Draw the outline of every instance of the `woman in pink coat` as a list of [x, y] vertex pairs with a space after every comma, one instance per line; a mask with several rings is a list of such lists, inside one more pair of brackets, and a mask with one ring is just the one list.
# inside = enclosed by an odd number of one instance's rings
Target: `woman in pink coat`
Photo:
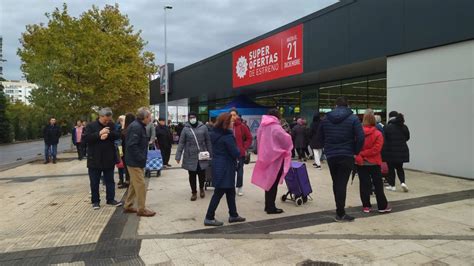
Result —
[[291, 137], [282, 127], [280, 123], [280, 115], [278, 109], [271, 109], [267, 115], [263, 115], [261, 123], [257, 133], [258, 153], [258, 158], [252, 176], [252, 183], [260, 187], [265, 190], [265, 211], [269, 214], [280, 214], [284, 210], [276, 208], [275, 203], [278, 185], [282, 183], [290, 167], [291, 161], [291, 153], [293, 146]]

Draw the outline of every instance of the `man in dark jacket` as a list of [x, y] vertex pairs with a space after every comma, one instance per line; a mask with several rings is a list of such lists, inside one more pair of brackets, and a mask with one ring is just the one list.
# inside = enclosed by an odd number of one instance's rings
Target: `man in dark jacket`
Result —
[[88, 148], [87, 161], [88, 172], [90, 178], [91, 196], [92, 205], [95, 210], [100, 209], [100, 202], [99, 187], [101, 178], [103, 175], [106, 187], [106, 201], [108, 205], [119, 206], [123, 204], [115, 200], [114, 168], [118, 158], [116, 150], [115, 141], [120, 138], [120, 134], [115, 130], [115, 126], [112, 120], [112, 112], [110, 108], [102, 108], [99, 112], [99, 117], [96, 121], [89, 123], [86, 127], [83, 138], [86, 143]]
[[45, 150], [44, 152], [45, 156], [45, 160], [44, 164], [48, 164], [50, 161], [50, 157], [52, 157], [52, 160], [55, 165], [56, 163], [57, 157], [57, 147], [61, 133], [60, 127], [56, 125], [56, 119], [53, 117], [51, 117], [48, 125], [45, 126], [43, 130], [43, 136], [45, 144]]
[[165, 119], [163, 118], [159, 118], [159, 123], [156, 127], [156, 137], [163, 159], [163, 165], [167, 167], [172, 167], [169, 163], [171, 153], [173, 137], [172, 136], [168, 126], [165, 125]]
[[[147, 108], [141, 107], [137, 113], [136, 120], [128, 126], [126, 137], [125, 160], [130, 177], [130, 184], [124, 207], [124, 213], [137, 213], [138, 216], [149, 217], [155, 216], [156, 212], [145, 208], [146, 190], [144, 176], [144, 168], [146, 164], [148, 148], [148, 140], [146, 127], [151, 121], [151, 113]], [[138, 207], [137, 209], [133, 207], [136, 198]]]
[[321, 121], [320, 130], [320, 137], [321, 143], [323, 143], [333, 183], [333, 190], [335, 198], [337, 210], [337, 214], [335, 220], [338, 222], [349, 222], [355, 219], [345, 213], [346, 190], [349, 177], [354, 165], [354, 156], [358, 154], [363, 146], [364, 140], [364, 133], [360, 122], [349, 107], [348, 100], [344, 97], [339, 97], [336, 101], [336, 108], [327, 114], [325, 119]]

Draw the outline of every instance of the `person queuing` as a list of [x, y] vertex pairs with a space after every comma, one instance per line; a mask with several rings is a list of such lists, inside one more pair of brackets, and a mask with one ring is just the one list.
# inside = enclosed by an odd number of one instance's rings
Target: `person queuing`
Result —
[[[87, 157], [87, 142], [86, 144], [84, 140], [83, 142], [84, 156]], [[88, 122], [85, 120], [83, 121], [82, 122], [83, 130], [82, 134], [84, 135], [86, 126], [87, 126]]]
[[383, 135], [384, 131], [384, 126], [382, 122], [381, 116], [379, 115], [375, 115], [376, 123], [376, 127]]
[[306, 120], [304, 118], [303, 121], [303, 125], [305, 129], [305, 139], [304, 137], [305, 143], [304, 142], [305, 148], [303, 149], [305, 156], [306, 159], [312, 159], [313, 154], [309, 144], [310, 144], [310, 137], [309, 139], [310, 133], [310, 128], [309, 128]]
[[106, 187], [106, 201], [108, 205], [119, 206], [123, 204], [115, 200], [114, 170], [116, 162], [116, 153], [115, 140], [120, 138], [119, 132], [115, 131], [114, 123], [112, 121], [112, 110], [109, 108], [102, 108], [99, 112], [99, 118], [95, 121], [88, 124], [85, 130], [84, 139], [88, 146], [88, 153], [87, 164], [90, 181], [91, 192], [92, 196], [91, 198], [93, 209], [100, 209], [100, 201], [99, 188], [101, 177], [103, 177]]
[[[150, 217], [155, 216], [157, 213], [145, 207], [146, 195], [146, 188], [144, 176], [144, 169], [146, 164], [148, 149], [147, 125], [151, 123], [151, 113], [147, 108], [143, 107], [137, 110], [136, 120], [128, 126], [126, 136], [126, 146], [125, 159], [130, 177], [130, 185], [128, 190], [124, 207], [124, 213], [137, 213], [137, 216]], [[133, 208], [135, 202], [136, 200], [138, 208]]]
[[384, 135], [385, 141], [382, 152], [383, 161], [387, 162], [388, 170], [388, 181], [389, 185], [385, 189], [392, 191], [396, 191], [395, 178], [395, 169], [396, 171], [404, 192], [408, 192], [408, 187], [405, 182], [405, 173], [403, 167], [403, 163], [409, 162], [409, 148], [407, 144], [410, 138], [410, 133], [408, 128], [405, 124], [405, 120], [403, 115], [395, 111], [389, 112], [389, 122], [384, 128]]
[[146, 131], [147, 137], [149, 144], [150, 145], [154, 144], [156, 139], [156, 132], [154, 124], [150, 122], [151, 123], [148, 123], [146, 127]]
[[192, 195], [190, 200], [195, 202], [197, 198], [196, 177], [197, 175], [199, 178], [200, 198], [205, 198], [204, 186], [205, 180], [205, 169], [209, 167], [209, 160], [199, 160], [200, 154], [202, 152], [208, 152], [212, 159], [212, 148], [209, 133], [207, 127], [201, 122], [197, 120], [197, 116], [195, 112], [191, 112], [187, 115], [189, 120], [185, 125], [180, 137], [175, 159], [179, 165], [182, 157], [182, 168], [188, 170], [190, 184]]
[[276, 109], [271, 109], [267, 115], [263, 115], [261, 123], [257, 132], [258, 154], [259, 154], [252, 176], [251, 182], [261, 188], [265, 190], [265, 211], [269, 214], [278, 214], [283, 213], [283, 210], [276, 207], [275, 202], [277, 194], [278, 185], [282, 183], [290, 167], [293, 146], [291, 136], [283, 128], [280, 123], [280, 112]]
[[[117, 164], [118, 172], [119, 179], [118, 188], [125, 188], [124, 184], [125, 170], [123, 162], [123, 150], [121, 137], [119, 139], [115, 141], [115, 143], [120, 162]], [[117, 120], [116, 124], [115, 125], [115, 129], [120, 135], [120, 137], [122, 135], [122, 131], [124, 127], [125, 119], [125, 115], [120, 115]]]
[[45, 160], [44, 164], [49, 164], [51, 157], [52, 159], [53, 164], [56, 164], [57, 160], [57, 146], [59, 142], [59, 139], [61, 135], [61, 131], [59, 127], [56, 123], [56, 119], [52, 116], [49, 121], [49, 124], [44, 127], [43, 131], [43, 135], [45, 146], [44, 154], [45, 156]]
[[180, 122], [180, 124], [179, 122], [176, 128], [176, 132], [178, 137], [178, 141], [179, 143], [179, 138], [181, 135], [182, 131], [184, 128], [184, 124]]
[[[294, 116], [290, 124], [289, 125], [290, 129], [289, 133], [292, 137], [293, 148], [292, 153], [292, 158], [296, 158], [296, 154], [295, 141], [293, 136], [292, 133], [293, 128], [297, 125], [297, 121], [299, 118]], [[286, 130], [285, 126], [286, 125], [282, 124], [283, 128]]]
[[72, 134], [72, 142], [76, 147], [77, 152], [78, 156], [78, 160], [80, 160], [81, 161], [85, 155], [85, 150], [84, 146], [85, 146], [82, 142], [82, 137], [84, 126], [83, 128], [82, 122], [81, 120], [77, 120], [76, 125], [72, 130], [71, 132]]
[[349, 106], [348, 100], [344, 97], [340, 97], [336, 99], [336, 108], [332, 111], [326, 114], [326, 119], [322, 120], [320, 127], [320, 140], [323, 144], [333, 182], [333, 189], [336, 205], [336, 210], [337, 214], [335, 218], [335, 222], [349, 222], [354, 221], [354, 217], [349, 216], [345, 212], [346, 191], [348, 181], [354, 165], [354, 156], [359, 153], [364, 143], [364, 132], [357, 116], [355, 116]]
[[[134, 114], [132, 113], [128, 113], [125, 115], [123, 127], [121, 133], [121, 137], [122, 153], [125, 155], [126, 151], [126, 140], [128, 129], [128, 128], [132, 122], [133, 123], [136, 119]], [[125, 180], [120, 180], [119, 183], [119, 188], [125, 188], [129, 187], [130, 183], [130, 174], [127, 168], [126, 160], [124, 155], [123, 158], [122, 157], [125, 173]]]
[[297, 123], [293, 128], [292, 131], [292, 136], [294, 140], [294, 145], [296, 149], [298, 155], [298, 159], [301, 161], [306, 161], [307, 159], [306, 155], [307, 143], [308, 143], [307, 138], [307, 129], [302, 118], [298, 118]]
[[[226, 113], [222, 113], [218, 118], [213, 130], [210, 135], [213, 149], [213, 165], [212, 169], [213, 183], [215, 188], [214, 193], [209, 204], [208, 210], [204, 222], [204, 226], [222, 226], [224, 223], [215, 219], [215, 212], [223, 195], [225, 194], [229, 211], [229, 223], [244, 222], [246, 219], [238, 215], [235, 199], [236, 195], [235, 186], [235, 171], [236, 165], [241, 158], [241, 151], [238, 147], [234, 136], [231, 130], [233, 115]], [[238, 129], [234, 128], [234, 134]]]
[[237, 109], [232, 109], [230, 112], [233, 128], [233, 132], [236, 142], [238, 148], [240, 152], [240, 155], [238, 159], [237, 168], [237, 181], [236, 183], [237, 193], [239, 196], [243, 196], [243, 188], [242, 190], [243, 185], [244, 165], [245, 158], [247, 151], [250, 147], [252, 143], [252, 136], [250, 130], [247, 126], [243, 124], [241, 118], [239, 117]]
[[172, 167], [169, 163], [171, 152], [173, 140], [173, 137], [171, 132], [169, 128], [165, 123], [165, 119], [161, 118], [159, 118], [158, 124], [156, 127], [156, 137], [159, 148], [162, 154], [163, 160], [163, 165], [167, 167]]
[[286, 120], [287, 119], [281, 118], [282, 119], [280, 121], [281, 125], [285, 131], [286, 132], [289, 134], [291, 134], [291, 130], [290, 126]]
[[359, 154], [355, 158], [355, 162], [357, 166], [357, 171], [360, 181], [360, 196], [362, 203], [364, 213], [370, 213], [372, 206], [370, 202], [370, 197], [372, 193], [372, 189], [374, 189], [378, 207], [378, 212], [383, 213], [389, 212], [391, 211], [384, 193], [383, 183], [381, 169], [382, 160], [381, 151], [384, 143], [384, 139], [380, 131], [376, 127], [376, 119], [372, 112], [366, 112], [363, 118], [363, 127], [365, 138], [363, 147]]
[[319, 112], [316, 112], [313, 117], [313, 120], [310, 128], [310, 132], [309, 136], [310, 140], [310, 146], [313, 151], [314, 162], [313, 166], [318, 169], [322, 170], [320, 159], [322, 155], [322, 150], [323, 146], [320, 141], [319, 130], [320, 123], [321, 121]]

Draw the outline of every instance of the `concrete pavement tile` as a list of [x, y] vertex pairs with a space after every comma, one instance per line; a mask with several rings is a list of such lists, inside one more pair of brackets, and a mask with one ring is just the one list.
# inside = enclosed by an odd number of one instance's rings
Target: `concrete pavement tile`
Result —
[[152, 254], [141, 256], [140, 257], [146, 265], [152, 265], [164, 263], [170, 263], [171, 265], [171, 259], [167, 256], [165, 252], [158, 252]]
[[301, 255], [307, 259], [309, 259], [315, 261], [321, 261], [328, 262], [337, 263], [345, 265], [347, 264], [356, 265], [360, 265], [368, 263], [365, 259], [366, 258], [361, 258], [352, 254], [336, 255], [331, 253], [330, 249], [329, 249], [322, 252], [317, 251], [311, 252], [301, 252]]
[[181, 247], [173, 249], [169, 249], [164, 251], [170, 259], [174, 260], [173, 261], [177, 259], [190, 259], [194, 258], [194, 255], [186, 248], [181, 246]]
[[239, 247], [242, 251], [249, 254], [258, 260], [255, 262], [261, 262], [285, 256], [294, 254], [294, 252], [287, 247], [284, 243], [285, 240], [272, 240], [261, 240], [253, 243], [245, 244]]
[[[195, 259], [193, 258], [179, 258], [172, 261], [172, 264], [176, 266], [180, 266], [197, 265], [205, 265], [200, 263]], [[225, 265], [225, 263], [219, 262], [218, 261], [218, 265]]]
[[446, 263], [438, 260], [433, 260], [433, 261], [426, 263], [422, 264], [422, 266], [448, 266], [450, 265]]
[[355, 246], [351, 244], [344, 244], [346, 245], [342, 245], [331, 247], [329, 247], [322, 250], [328, 252], [331, 254], [337, 255], [356, 254], [362, 254], [366, 253], [366, 251]]
[[242, 251], [237, 251], [241, 254], [239, 255], [235, 255], [231, 256], [225, 255], [223, 256], [227, 261], [233, 265], [251, 265], [256, 264], [257, 258], [256, 258], [251, 255], [247, 253]]
[[214, 251], [206, 251], [208, 252], [203, 252], [199, 254], [193, 253], [193, 257], [195, 261], [197, 261], [201, 264], [217, 263], [217, 262], [226, 260], [224, 256], [221, 255], [221, 254]]
[[426, 247], [429, 248], [433, 247], [434, 246], [445, 244], [449, 242], [451, 242], [451, 240], [424, 240], [422, 241], [416, 241], [416, 243]]
[[377, 260], [372, 262], [371, 261], [370, 265], [375, 266], [400, 266], [400, 265], [392, 260]]
[[[391, 245], [387, 243], [387, 245], [384, 244], [384, 241], [378, 241], [374, 243], [374, 247], [367, 251], [373, 254], [376, 260], [393, 258], [401, 256], [413, 252], [427, 250], [427, 248], [421, 245], [417, 244], [413, 242], [405, 241], [397, 241]], [[373, 243], [370, 240], [369, 243]]]
[[447, 263], [448, 265], [465, 266], [472, 266], [473, 264], [473, 258], [460, 258], [456, 256], [451, 256], [438, 260], [441, 262]]
[[206, 263], [203, 265], [216, 266], [222, 266], [220, 265], [226, 266], [230, 266], [232, 265], [229, 261], [225, 260], [217, 260], [219, 261], [208, 262], [210, 263]]
[[179, 240], [175, 239], [157, 239], [156, 242], [160, 248], [164, 251], [165, 251], [181, 247], [181, 243]]
[[[300, 254], [292, 254], [294, 255], [283, 256], [277, 259], [274, 263], [279, 263], [282, 265], [295, 265], [298, 263], [305, 261], [308, 258], [306, 258]], [[271, 263], [270, 265], [272, 265]]]
[[421, 254], [422, 253], [417, 252], [413, 252], [411, 253], [405, 254], [400, 256], [396, 258], [392, 258], [393, 261], [401, 265], [419, 265], [423, 264], [428, 263], [434, 260], [434, 259]]
[[157, 244], [155, 240], [142, 240], [140, 249], [139, 254], [141, 256], [143, 256], [156, 253], [158, 252], [162, 252], [162, 251], [161, 247]]
[[470, 258], [474, 261], [474, 242], [472, 241], [452, 241], [447, 243], [431, 247], [430, 250], [441, 254], [445, 254], [448, 256], [454, 256]]
[[212, 246], [209, 245], [205, 242], [200, 243], [195, 245], [192, 245], [187, 247], [190, 252], [194, 254], [199, 254], [205, 252], [207, 252], [212, 249]]
[[285, 266], [290, 264], [281, 261], [277, 259], [273, 259], [275, 260], [270, 260], [262, 262], [261, 262], [257, 265], [268, 266]]

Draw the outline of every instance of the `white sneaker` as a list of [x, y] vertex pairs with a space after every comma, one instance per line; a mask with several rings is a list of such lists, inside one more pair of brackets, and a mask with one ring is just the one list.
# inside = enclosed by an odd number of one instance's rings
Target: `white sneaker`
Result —
[[408, 186], [404, 183], [402, 183], [401, 186], [404, 192], [408, 192], [409, 191]]
[[237, 192], [238, 196], [243, 196], [244, 195], [243, 191], [241, 187], [239, 187], [238, 189], [237, 187]]
[[396, 191], [396, 187], [395, 186], [391, 187], [393, 186], [387, 186], [386, 188], [387, 190], [395, 192]]

